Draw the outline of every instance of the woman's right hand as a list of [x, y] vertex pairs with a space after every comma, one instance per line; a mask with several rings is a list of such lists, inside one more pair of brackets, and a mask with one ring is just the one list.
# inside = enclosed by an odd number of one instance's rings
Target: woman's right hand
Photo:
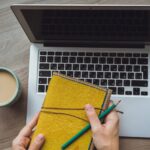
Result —
[[119, 118], [118, 113], [114, 110], [108, 115], [106, 116], [104, 124], [101, 124], [101, 122], [99, 120], [95, 110], [90, 104], [87, 104], [85, 107], [86, 113], [88, 118], [91, 125], [91, 128], [93, 136], [93, 141], [95, 146], [97, 150], [119, 150]]

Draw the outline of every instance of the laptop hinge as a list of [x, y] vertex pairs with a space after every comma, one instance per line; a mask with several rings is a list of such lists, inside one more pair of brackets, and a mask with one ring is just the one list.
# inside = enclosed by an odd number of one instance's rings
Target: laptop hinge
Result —
[[44, 43], [44, 46], [47, 47], [94, 47], [109, 48], [145, 48], [145, 44], [143, 43], [105, 43], [89, 42], [88, 43], [86, 42], [79, 43], [75, 42], [52, 42], [50, 43]]

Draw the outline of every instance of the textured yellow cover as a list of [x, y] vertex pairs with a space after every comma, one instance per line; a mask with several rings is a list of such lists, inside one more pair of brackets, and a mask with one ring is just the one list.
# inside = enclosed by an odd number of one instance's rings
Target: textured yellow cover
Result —
[[[42, 108], [40, 114], [38, 122], [37, 127], [33, 135], [32, 140], [33, 141], [35, 137], [36, 136], [40, 133], [44, 134], [46, 140], [42, 150], [59, 150], [61, 149], [61, 145], [65, 143], [67, 141], [79, 131], [87, 125], [88, 120], [86, 116], [84, 108], [85, 104], [91, 104], [95, 107], [97, 108], [101, 108], [105, 105], [107, 104], [108, 90], [89, 84], [85, 82], [80, 81], [58, 74], [54, 73], [50, 83], [48, 89]], [[91, 142], [91, 132], [90, 130], [82, 136], [67, 148], [67, 150], [88, 150]], [[97, 109], [97, 114], [101, 111]]]

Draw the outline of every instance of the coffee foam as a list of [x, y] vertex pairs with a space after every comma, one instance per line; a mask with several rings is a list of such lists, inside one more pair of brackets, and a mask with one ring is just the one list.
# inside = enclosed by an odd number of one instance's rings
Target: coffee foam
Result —
[[15, 94], [17, 89], [17, 84], [15, 78], [8, 72], [4, 71], [0, 71], [0, 106], [2, 102], [3, 103], [7, 102], [11, 100]]

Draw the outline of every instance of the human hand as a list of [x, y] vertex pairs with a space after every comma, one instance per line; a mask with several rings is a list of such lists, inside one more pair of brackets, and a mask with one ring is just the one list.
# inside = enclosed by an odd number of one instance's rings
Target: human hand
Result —
[[38, 119], [39, 114], [36, 114], [32, 120], [20, 131], [17, 137], [13, 140], [12, 145], [12, 150], [27, 150], [25, 149], [32, 150], [40, 150], [40, 149], [44, 143], [45, 140], [43, 135], [41, 134], [38, 135], [30, 146], [29, 146], [31, 138], [32, 132], [33, 132], [33, 128], [36, 126]]
[[114, 110], [109, 114], [106, 116], [104, 124], [101, 124], [94, 108], [89, 104], [88, 103], [85, 107], [86, 113], [88, 118], [91, 125], [92, 135], [94, 144], [97, 150], [119, 150], [119, 117], [116, 111]]

